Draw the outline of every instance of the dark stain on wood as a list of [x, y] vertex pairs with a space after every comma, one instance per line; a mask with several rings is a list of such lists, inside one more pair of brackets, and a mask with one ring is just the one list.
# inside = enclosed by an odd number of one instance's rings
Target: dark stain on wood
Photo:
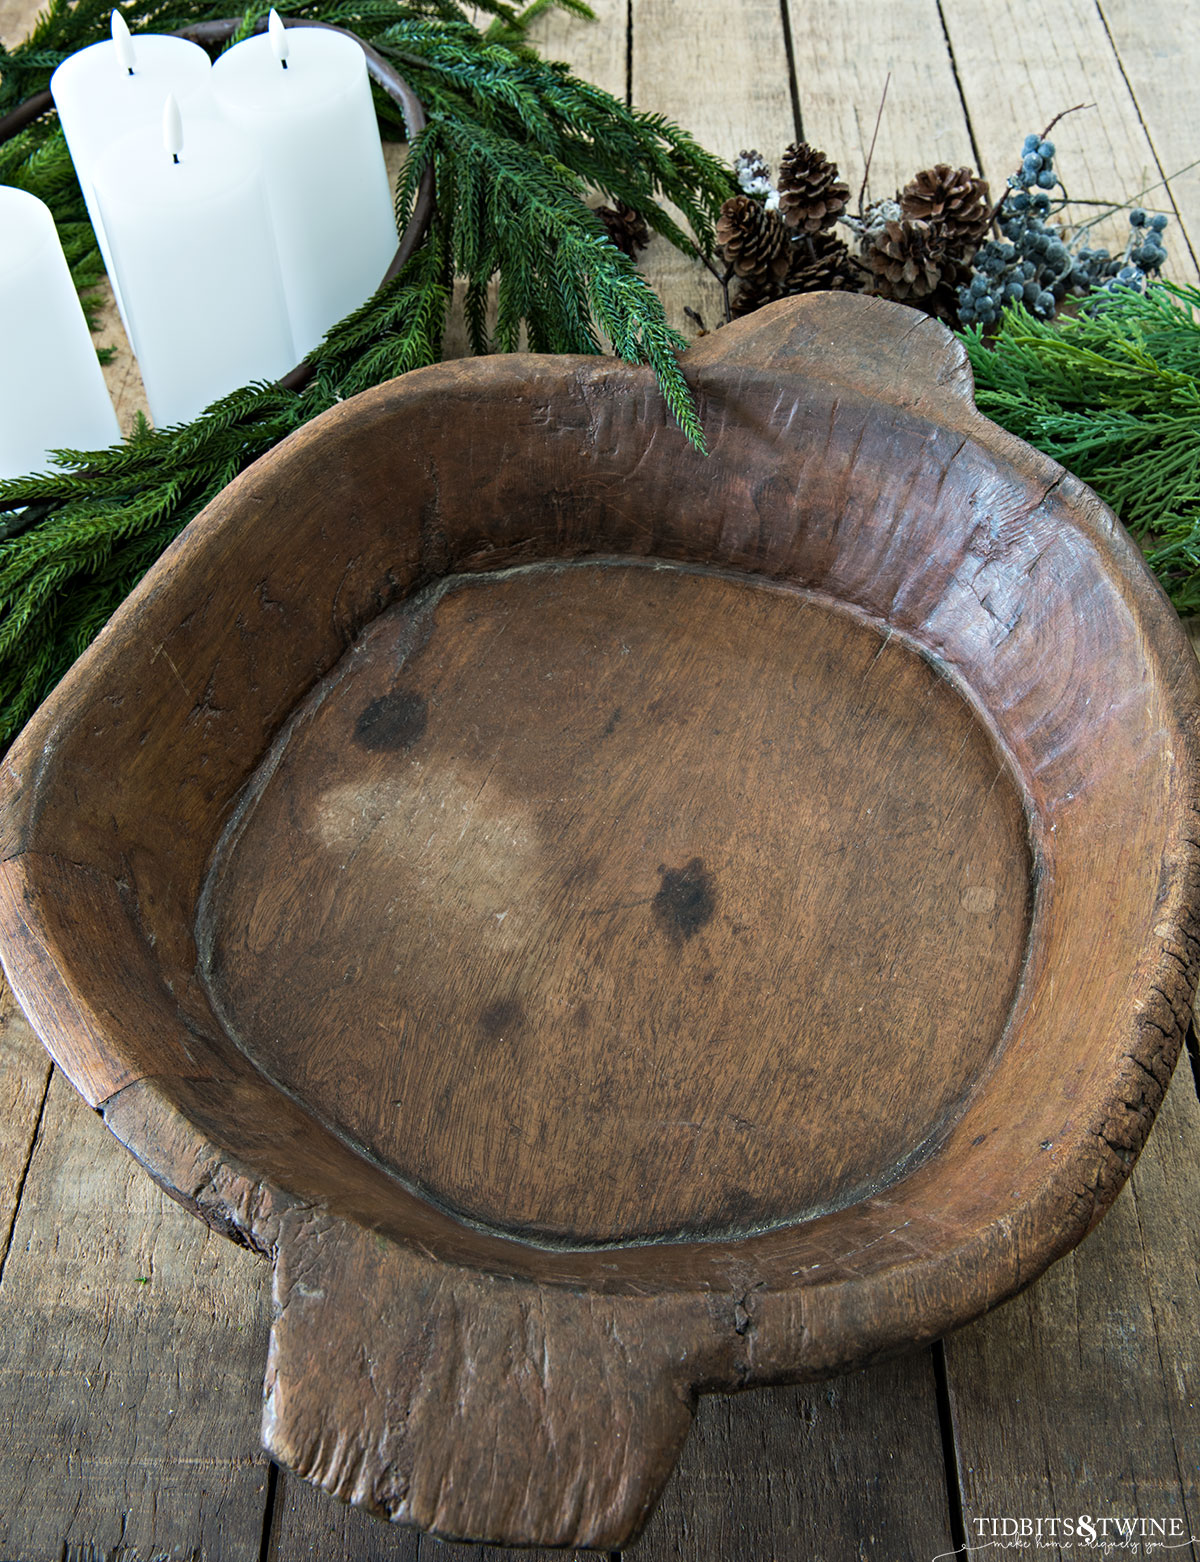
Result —
[[526, 1024], [523, 1006], [518, 998], [506, 997], [497, 1000], [485, 1008], [480, 1015], [479, 1028], [482, 1035], [496, 1042], [512, 1044]]
[[713, 875], [705, 869], [702, 859], [694, 856], [684, 867], [676, 869], [659, 866], [661, 885], [652, 902], [653, 913], [660, 926], [674, 944], [681, 945], [693, 937], [710, 921], [716, 907], [716, 884]]
[[355, 741], [368, 750], [407, 751], [413, 747], [425, 733], [428, 720], [427, 700], [414, 690], [396, 689], [371, 701], [361, 712], [357, 720], [354, 733]]

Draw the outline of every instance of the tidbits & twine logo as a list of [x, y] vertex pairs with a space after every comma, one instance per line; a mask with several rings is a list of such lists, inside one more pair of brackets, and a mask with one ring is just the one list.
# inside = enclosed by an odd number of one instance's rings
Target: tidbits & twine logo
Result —
[[[966, 1556], [973, 1557], [985, 1551], [1018, 1551], [1057, 1550], [1060, 1554], [1074, 1550], [1116, 1555], [1150, 1556], [1188, 1547], [1196, 1543], [1184, 1519], [1084, 1514], [1076, 1516], [992, 1516], [972, 1518], [967, 1526]], [[932, 1560], [938, 1562], [964, 1555], [962, 1548]]]

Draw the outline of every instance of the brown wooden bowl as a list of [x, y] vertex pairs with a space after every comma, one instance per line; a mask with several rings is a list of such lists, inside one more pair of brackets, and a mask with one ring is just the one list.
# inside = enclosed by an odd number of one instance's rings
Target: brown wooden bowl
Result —
[[889, 303], [831, 294], [780, 303], [705, 339], [685, 356], [713, 453], [700, 457], [669, 422], [650, 372], [606, 359], [514, 357], [435, 366], [346, 402], [257, 462], [191, 524], [31, 723], [4, 766], [3, 958], [21, 1002], [60, 1065], [162, 1187], [276, 1267], [264, 1437], [276, 1458], [345, 1499], [446, 1536], [603, 1548], [624, 1545], [643, 1521], [685, 1438], [695, 1393], [830, 1374], [943, 1333], [1014, 1293], [1086, 1232], [1118, 1191], [1149, 1128], [1180, 1045], [1197, 975], [1197, 665], [1174, 616], [1113, 515], [1068, 474], [977, 415], [962, 349], [938, 324]]

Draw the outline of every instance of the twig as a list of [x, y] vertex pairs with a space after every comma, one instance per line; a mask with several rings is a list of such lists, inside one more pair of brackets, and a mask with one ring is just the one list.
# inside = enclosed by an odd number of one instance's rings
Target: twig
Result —
[[886, 75], [878, 110], [871, 143], [867, 154], [863, 178], [858, 197], [858, 214], [861, 220], [863, 216], [863, 203], [867, 188], [870, 170], [889, 85], [891, 72]]
[[[1060, 200], [1053, 209], [1056, 215], [1065, 209], [1067, 204], [1104, 208], [1104, 214], [1122, 210], [1139, 197], [1135, 196], [1126, 201], [1116, 201], [1077, 197], [1071, 198], [1070, 202]], [[1162, 208], [1146, 205], [1144, 209], [1151, 213], [1163, 212], [1169, 215], [1174, 214], [1174, 207]], [[1093, 221], [1103, 220], [1103, 215]]]
[[1069, 114], [1082, 110], [1097, 107], [1095, 103], [1082, 103], [1062, 111], [1053, 117], [1041, 133], [1039, 140], [1045, 140], [1053, 127]]
[[[1069, 114], [1087, 109], [1097, 107], [1095, 103], [1081, 103], [1059, 112], [1049, 122], [1040, 134], [1039, 140], [1044, 141], [1053, 127]], [[998, 236], [1000, 232], [998, 224], [1000, 213], [1010, 192], [1006, 184], [1005, 190], [993, 209], [989, 221], [989, 225]]]
[[718, 281], [721, 286], [723, 301], [724, 323], [729, 324], [733, 319], [729, 292], [729, 284], [734, 274], [734, 268], [731, 264], [723, 274], [718, 269], [708, 257], [701, 253], [700, 258], [705, 267]]
[[[1092, 205], [1103, 205], [1106, 209], [1087, 223], [1080, 225], [1076, 231], [1076, 236], [1088, 232], [1090, 228], [1103, 221], [1117, 212], [1131, 207], [1145, 195], [1168, 185], [1170, 181], [1190, 171], [1200, 165], [1200, 159], [1196, 159], [1169, 174], [1164, 178], [1141, 190], [1122, 202], [1103, 202], [1096, 200], [1077, 199], [1073, 204]], [[1177, 215], [1173, 206], [1170, 213]]]

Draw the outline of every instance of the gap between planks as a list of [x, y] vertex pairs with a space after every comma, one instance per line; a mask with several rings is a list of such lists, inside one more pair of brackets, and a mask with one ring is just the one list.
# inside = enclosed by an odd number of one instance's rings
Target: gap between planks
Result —
[[[948, 1349], [950, 1359], [947, 1370], [947, 1399], [952, 1391], [958, 1401], [965, 1401], [969, 1396], [971, 1375], [968, 1369], [973, 1360], [995, 1348], [989, 1341], [989, 1332], [1003, 1334], [1002, 1321], [1008, 1316], [1007, 1311], [972, 1327], [979, 1336], [965, 1342], [961, 1335], [950, 1342]], [[621, 96], [627, 94], [634, 79], [635, 56], [639, 62], [640, 81], [646, 88], [650, 83], [647, 54], [637, 55], [637, 42], [632, 24], [632, 0], [628, 0], [624, 6], [626, 22], [624, 33], [620, 75]], [[787, 113], [780, 120], [782, 138], [778, 146], [772, 145], [762, 147], [769, 157], [776, 157], [785, 140], [795, 133], [796, 123], [795, 117], [804, 102], [821, 99], [821, 91], [815, 89], [810, 91], [806, 100], [796, 89], [794, 78], [788, 82], [785, 98]], [[1144, 118], [1130, 78], [1121, 66], [1120, 73], [1124, 79], [1129, 101], [1134, 110], [1134, 117], [1141, 128], [1156, 160], [1155, 166], [1162, 167], [1157, 161], [1157, 153], [1153, 150], [1156, 144], [1157, 128], [1153, 121], [1153, 112], [1148, 110], [1150, 123]], [[696, 1511], [676, 1510], [674, 1517], [667, 1511], [661, 1522], [669, 1528], [677, 1526], [676, 1534], [695, 1534], [694, 1528], [688, 1528], [699, 1522], [703, 1528], [713, 1523], [712, 1516], [701, 1513], [698, 1521]], [[447, 1556], [459, 1550], [465, 1556], [487, 1556], [491, 1559], [500, 1556], [498, 1552], [484, 1548], [446, 1548], [427, 1541], [422, 1550], [414, 1550], [412, 1555], [428, 1558]], [[757, 1424], [752, 1407], [748, 1401], [743, 1404], [730, 1403], [727, 1414], [734, 1417], [731, 1436], [738, 1440], [745, 1440], [750, 1428], [743, 1423], [744, 1414], [750, 1413], [750, 1426]], [[1004, 126], [1004, 142], [998, 152], [1002, 167], [1015, 155], [1007, 143], [1013, 134], [1013, 121], [1009, 120]], [[28, 1153], [24, 1162], [23, 1180], [35, 1160], [34, 1151], [36, 1147], [38, 1158], [43, 1151], [40, 1141], [35, 1147], [36, 1121], [28, 1140]], [[986, 1483], [976, 1471], [976, 1485], [967, 1492], [968, 1502], [976, 1504], [967, 1510], [972, 1514], [979, 1512], [978, 1503]], [[970, 1417], [971, 1424], [966, 1429], [963, 1435], [968, 1438], [978, 1438], [978, 1420], [987, 1414], [989, 1406], [986, 1400], [981, 1402], [978, 1414]], [[1031, 1396], [1036, 1400], [1038, 1396], [1038, 1387], [1035, 1374], [1026, 1367], [1023, 1379], [1018, 1378], [1018, 1388], [1023, 1380], [1026, 1384], [1025, 1398]], [[43, 1108], [49, 1108], [50, 1099], [48, 1093], [50, 1070], [46, 1067], [41, 1090], [41, 1099], [38, 1104], [38, 1121], [45, 1115]], [[873, 110], [873, 106], [878, 98], [879, 83], [873, 81], [869, 93], [864, 85], [865, 104], [857, 104], [861, 112]], [[959, 98], [961, 131], [965, 133], [968, 143], [972, 140], [965, 95]], [[1023, 1488], [1027, 1494], [1030, 1490], [1028, 1482], [1022, 1488], [1021, 1471], [1009, 1471], [1005, 1478], [1019, 1497]], [[290, 1490], [298, 1484], [285, 1477], [279, 1480], [276, 1490], [278, 1499], [285, 1498]], [[1089, 1247], [1083, 1249], [1069, 1261], [1074, 1271], [1083, 1263], [1090, 1252]], [[708, 1477], [702, 1465], [697, 1471], [696, 1478], [699, 1484], [693, 1484], [692, 1491], [703, 1490]], [[926, 103], [924, 111], [926, 118], [915, 122], [904, 120], [906, 128], [920, 129], [928, 124], [929, 107]], [[640, 88], [634, 97], [640, 106], [649, 108], [656, 106], [647, 98], [646, 91]], [[946, 43], [946, 67], [952, 79], [954, 72], [954, 64], [948, 37]], [[787, 37], [780, 14], [779, 33], [783, 55], [787, 58]], [[873, 28], [877, 28], [881, 21], [879, 7], [871, 7], [869, 20]], [[1055, 1314], [1052, 1306], [1049, 1311], [1042, 1314], [1043, 1321], [1041, 1327], [1053, 1327]], [[731, 157], [740, 146], [713, 146], [724, 155]], [[124, 1153], [110, 1143], [104, 1153], [120, 1158]], [[784, 1402], [790, 1406], [801, 1397], [794, 1391], [779, 1391], [780, 1395], [792, 1395], [792, 1400]], [[583, 24], [570, 23], [571, 31], [581, 33], [591, 31]], [[826, 149], [835, 155], [843, 149], [843, 144], [831, 142]], [[290, 1562], [290, 1558], [301, 1553], [294, 1551], [289, 1553], [279, 1552], [280, 1562]], [[269, 1519], [269, 1514], [280, 1505], [278, 1500], [264, 1511], [264, 1521]], [[262, 1535], [270, 1542], [272, 1538], [272, 1532], [265, 1521]], [[721, 1443], [715, 1428], [713, 1435], [707, 1438], [707, 1444]], [[895, 111], [895, 99], [889, 94], [889, 118]], [[169, 1218], [185, 1218], [171, 1208], [166, 1212]], [[682, 302], [681, 291], [676, 289], [673, 302], [678, 305]], [[255, 1280], [261, 1283], [265, 1281], [265, 1272], [255, 1272]], [[652, 1536], [648, 1536], [640, 1554], [650, 1556], [643, 1548], [652, 1542]], [[1154, 1258], [1154, 1249], [1152, 1244], [1146, 1261], [1152, 1262]], [[914, 163], [901, 177], [907, 177], [918, 165]], [[968, 1441], [965, 1450], [967, 1457], [971, 1457], [971, 1445]], [[903, 141], [903, 134], [894, 134], [893, 140]], [[1011, 1306], [1015, 1308], [1024, 1305], [1024, 1298]], [[799, 7], [793, 7], [790, 16], [794, 19]], [[1145, 1284], [1144, 1270], [1139, 1279], [1139, 1283]], [[698, 285], [703, 287], [704, 279], [696, 278]], [[811, 132], [816, 138], [820, 133], [814, 128]], [[1045, 1343], [1052, 1346], [1053, 1340], [1052, 1335]], [[764, 17], [771, 8], [765, 6], [763, 10]], [[993, 1401], [990, 1409], [994, 1413], [997, 1407]], [[1113, 51], [1119, 63], [1120, 57], [1114, 47]], [[1111, 13], [1114, 8], [1110, 3], [1107, 10]], [[693, 26], [702, 25], [693, 18]], [[967, 1354], [968, 1348], [974, 1353], [973, 1357]], [[1125, 1199], [1130, 1198], [1129, 1192], [1121, 1197]], [[1113, 26], [1119, 31], [1118, 23], [1114, 21]], [[725, 1415], [725, 1409], [720, 1409], [721, 1416]], [[838, 7], [848, 13], [849, 8]], [[797, 45], [793, 39], [793, 53]], [[672, 1554], [662, 1550], [661, 1555]], [[1063, 166], [1067, 166], [1064, 153]], [[810, 114], [813, 109], [809, 108], [805, 111]], [[881, 131], [881, 142], [885, 139]], [[775, 1534], [778, 1541], [780, 1531]], [[1113, 39], [1109, 33], [1110, 45]], [[995, 140], [1001, 141], [998, 134]], [[1151, 1145], [1157, 1141], [1152, 1138]], [[896, 91], [894, 83], [892, 93]], [[960, 18], [958, 25], [963, 25]], [[765, 1435], [760, 1431], [757, 1435]], [[952, 1382], [955, 1388], [950, 1388]], [[1012, 1392], [1011, 1385], [1008, 1392]]]

